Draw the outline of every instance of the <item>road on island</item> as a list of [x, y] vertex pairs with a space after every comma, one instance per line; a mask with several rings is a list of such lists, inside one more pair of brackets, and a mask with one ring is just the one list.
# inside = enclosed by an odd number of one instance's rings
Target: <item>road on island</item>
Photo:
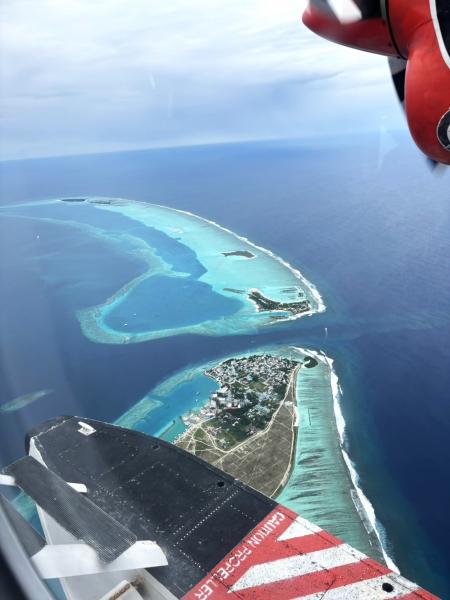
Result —
[[208, 430], [208, 420], [193, 427], [177, 441], [177, 445], [197, 455], [225, 471], [250, 486], [268, 496], [274, 496], [279, 493], [288, 480], [292, 467], [292, 463], [295, 452], [297, 422], [296, 403], [296, 384], [298, 372], [302, 365], [298, 365], [292, 372], [285, 395], [266, 428], [250, 437], [227, 451], [220, 448], [216, 445], [213, 432]]

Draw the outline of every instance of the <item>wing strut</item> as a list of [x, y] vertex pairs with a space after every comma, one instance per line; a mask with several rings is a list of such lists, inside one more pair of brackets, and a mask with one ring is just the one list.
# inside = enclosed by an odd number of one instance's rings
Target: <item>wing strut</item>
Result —
[[87, 498], [81, 495], [61, 478], [28, 455], [5, 468], [0, 483], [8, 485], [16, 484], [67, 531], [81, 542], [76, 543], [49, 545], [44, 539], [16, 510], [10, 502], [0, 495], [0, 504], [15, 529], [24, 548], [38, 572], [44, 579], [68, 577], [109, 572], [134, 570], [167, 565], [167, 559], [157, 543], [149, 540], [137, 540], [135, 535]]

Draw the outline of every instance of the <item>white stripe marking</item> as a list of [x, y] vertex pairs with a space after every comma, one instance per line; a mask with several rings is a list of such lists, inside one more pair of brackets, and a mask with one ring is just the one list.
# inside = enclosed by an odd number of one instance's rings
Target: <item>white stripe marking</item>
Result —
[[[0, 485], [11, 486], [16, 486], [16, 482], [14, 476], [0, 474]], [[71, 487], [78, 492], [83, 493], [87, 493], [87, 488], [85, 484], [68, 482], [67, 484]]]
[[338, 19], [342, 24], [356, 22], [362, 19], [362, 15], [361, 11], [358, 7], [353, 0], [328, 0], [329, 5]]
[[278, 537], [277, 541], [282, 541], [294, 538], [297, 538], [317, 533], [321, 531], [321, 528], [311, 523], [305, 519], [299, 516], [295, 520], [283, 533], [280, 537]]
[[327, 549], [313, 552], [308, 554], [295, 556], [277, 560], [268, 563], [256, 565], [250, 568], [232, 587], [231, 591], [236, 591], [288, 579], [345, 565], [359, 562], [368, 557], [345, 544]]
[[[338, 588], [330, 589], [326, 592], [326, 600], [385, 600], [393, 598], [401, 598], [405, 595], [417, 590], [418, 586], [395, 574], [391, 574], [344, 586]], [[318, 593], [296, 598], [293, 600], [322, 600], [324, 597], [324, 591]], [[384, 583], [388, 583], [392, 585], [394, 589], [389, 594], [381, 588]]]

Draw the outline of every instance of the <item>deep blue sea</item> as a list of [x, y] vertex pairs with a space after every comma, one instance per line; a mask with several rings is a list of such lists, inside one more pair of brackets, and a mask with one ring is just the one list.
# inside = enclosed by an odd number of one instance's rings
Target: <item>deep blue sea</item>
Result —
[[[180, 208], [211, 219], [286, 259], [319, 288], [327, 306], [326, 313], [284, 324], [258, 334], [218, 338], [186, 335], [137, 344], [115, 345], [94, 343], [83, 336], [74, 311], [100, 303], [143, 270], [142, 264], [107, 241], [87, 236], [81, 230], [47, 222], [8, 217], [0, 218], [0, 391], [2, 403], [34, 390], [53, 389], [52, 393], [16, 413], [0, 414], [1, 462], [5, 464], [23, 454], [25, 431], [42, 421], [58, 414], [75, 414], [113, 421], [141, 398], [158, 382], [189, 365], [268, 343], [286, 343], [323, 349], [333, 358], [343, 391], [343, 410], [347, 425], [349, 452], [359, 472], [362, 486], [387, 532], [394, 557], [403, 574], [445, 598], [450, 598], [450, 337], [450, 175], [432, 175], [407, 139], [398, 139], [398, 146], [383, 156], [378, 135], [342, 139], [326, 139], [309, 142], [274, 142], [157, 150], [0, 163], [0, 191], [2, 205], [61, 196], [95, 195], [130, 198]], [[171, 319], [171, 305], [164, 306], [164, 319]]]

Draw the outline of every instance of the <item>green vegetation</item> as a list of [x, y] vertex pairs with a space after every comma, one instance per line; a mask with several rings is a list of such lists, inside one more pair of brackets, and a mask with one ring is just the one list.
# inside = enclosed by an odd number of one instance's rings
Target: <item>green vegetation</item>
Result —
[[315, 358], [311, 356], [306, 356], [303, 363], [306, 368], [312, 368], [318, 365], [318, 361]]
[[308, 300], [306, 299], [294, 302], [281, 302], [272, 300], [266, 297], [260, 292], [257, 290], [250, 290], [248, 296], [257, 306], [259, 312], [270, 311], [283, 311], [288, 312], [294, 315], [305, 313], [311, 310], [311, 306]]
[[228, 450], [245, 440], [257, 432], [266, 428], [276, 410], [285, 396], [292, 370], [299, 364], [295, 361], [268, 355], [255, 355], [237, 359], [229, 359], [205, 373], [216, 380], [221, 386], [220, 391], [212, 396], [208, 405], [205, 410], [205, 414], [210, 417], [204, 426], [213, 436], [218, 447], [223, 450]]

